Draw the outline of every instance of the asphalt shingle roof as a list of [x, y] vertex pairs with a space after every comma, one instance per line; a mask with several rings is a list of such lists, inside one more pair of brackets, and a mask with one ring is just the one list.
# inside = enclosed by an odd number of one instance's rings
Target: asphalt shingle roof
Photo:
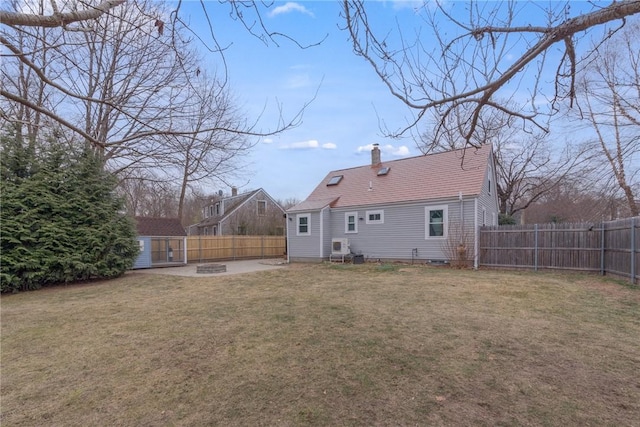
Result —
[[[403, 202], [450, 198], [458, 196], [460, 192], [466, 197], [480, 194], [487, 171], [488, 161], [492, 151], [490, 144], [478, 148], [469, 148], [391, 161], [384, 161], [379, 164], [332, 171], [322, 180], [305, 201], [293, 207], [288, 211], [314, 210], [329, 204], [334, 208], [375, 205]], [[336, 175], [344, 176], [337, 185], [326, 185]], [[385, 167], [391, 168], [386, 175], [378, 176], [378, 171]]]
[[139, 236], [163, 237], [180, 236], [185, 236], [187, 235], [183, 226], [178, 218], [164, 218], [142, 217], [135, 217], [137, 228], [137, 232]]

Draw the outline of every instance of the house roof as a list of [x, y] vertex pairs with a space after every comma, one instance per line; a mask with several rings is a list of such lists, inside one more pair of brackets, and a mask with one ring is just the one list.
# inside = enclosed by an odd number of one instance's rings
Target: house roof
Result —
[[[318, 185], [305, 201], [291, 208], [289, 212], [320, 209], [324, 207], [323, 203], [328, 202], [332, 208], [375, 205], [404, 202], [451, 198], [456, 197], [461, 193], [466, 197], [480, 194], [487, 171], [488, 161], [493, 149], [488, 144], [478, 148], [467, 148], [391, 161], [382, 162], [378, 164], [331, 171]], [[335, 185], [327, 185], [333, 178], [341, 175], [342, 179]], [[385, 175], [382, 168], [389, 168]]]
[[160, 236], [164, 237], [175, 236], [185, 236], [187, 235], [183, 226], [178, 218], [164, 218], [142, 217], [135, 217], [137, 228], [137, 232], [139, 236]]
[[245, 203], [252, 198], [262, 192], [266, 198], [267, 198], [284, 213], [284, 211], [277, 201], [276, 201], [262, 188], [261, 188], [234, 196], [226, 197], [218, 200], [215, 202], [224, 202], [224, 211], [222, 215], [216, 215], [206, 218], [195, 225], [198, 227], [204, 227], [217, 224], [223, 221], [232, 214]]
[[316, 200], [310, 200], [308, 199], [288, 209], [288, 212], [304, 211], [313, 210], [319, 210], [323, 208], [332, 204], [337, 201], [337, 197], [332, 197], [332, 198]]
[[216, 203], [224, 201], [224, 211], [222, 215], [216, 215], [206, 218], [197, 224], [200, 228], [201, 227], [218, 224], [221, 221], [226, 217], [232, 214], [235, 209], [237, 208], [260, 191], [259, 189], [248, 192], [240, 194], [235, 196], [226, 197], [216, 201]]

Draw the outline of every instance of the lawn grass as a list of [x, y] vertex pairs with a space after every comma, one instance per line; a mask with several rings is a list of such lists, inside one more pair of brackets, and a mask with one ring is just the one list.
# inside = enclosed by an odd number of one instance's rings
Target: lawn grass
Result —
[[322, 425], [368, 426], [373, 425], [587, 425], [633, 426], [640, 420], [640, 290], [594, 276], [455, 270], [428, 267], [361, 265], [294, 265], [278, 270], [234, 276], [192, 278], [131, 273], [117, 280], [57, 288], [1, 297], [1, 426], [58, 425], [62, 426], [113, 425], [148, 426], [171, 425], [269, 426]]

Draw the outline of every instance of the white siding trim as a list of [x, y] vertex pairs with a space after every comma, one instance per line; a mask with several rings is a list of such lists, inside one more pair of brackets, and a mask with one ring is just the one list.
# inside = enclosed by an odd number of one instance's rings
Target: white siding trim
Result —
[[[346, 212], [344, 216], [345, 220], [345, 224], [344, 230], [345, 234], [357, 234], [358, 232], [358, 213], [356, 212]], [[351, 215], [354, 219], [354, 229], [355, 230], [351, 231], [348, 229], [349, 224], [348, 220]]]
[[[365, 220], [366, 224], [384, 224], [384, 210], [370, 210], [365, 212]], [[371, 215], [376, 215], [374, 214], [379, 214], [380, 216], [380, 220], [370, 220], [369, 217]]]
[[[300, 214], [297, 214], [295, 223], [296, 229], [296, 235], [299, 236], [310, 236], [311, 234], [311, 214], [309, 213], [304, 213]], [[300, 219], [303, 218], [307, 218], [307, 232], [305, 233], [301, 233], [300, 230]]]
[[[425, 206], [425, 239], [427, 240], [438, 239], [442, 240], [447, 238], [448, 234], [448, 205], [435, 205], [431, 206]], [[443, 236], [430, 236], [429, 230], [430, 220], [430, 212], [436, 210], [443, 210]]]
[[478, 216], [478, 198], [474, 198], [474, 248], [475, 246], [474, 255], [474, 269], [478, 270], [478, 263], [479, 239]]
[[324, 252], [323, 248], [324, 244], [323, 239], [323, 223], [324, 209], [323, 209], [321, 210], [320, 211], [320, 219], [319, 217], [320, 222], [319, 243], [320, 247], [319, 248], [320, 258], [323, 259], [324, 257]]
[[285, 214], [285, 222], [286, 220], [285, 226], [286, 224], [285, 230], [286, 236], [285, 234], [286, 242], [287, 262], [288, 263], [290, 263], [290, 257], [291, 249], [289, 235], [290, 237], [289, 227], [289, 223], [294, 221], [289, 221], [290, 215], [286, 213]]

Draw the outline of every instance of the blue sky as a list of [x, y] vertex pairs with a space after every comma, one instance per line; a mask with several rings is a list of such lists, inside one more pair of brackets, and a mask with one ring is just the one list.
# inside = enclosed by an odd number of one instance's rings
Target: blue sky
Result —
[[[284, 118], [290, 118], [309, 101], [313, 100], [306, 110], [299, 126], [279, 135], [258, 139], [243, 173], [244, 179], [235, 180], [241, 191], [262, 187], [276, 199], [305, 199], [322, 178], [331, 170], [362, 165], [370, 161], [371, 144], [377, 143], [381, 145], [383, 159], [396, 159], [420, 154], [412, 139], [396, 140], [384, 138], [379, 129], [379, 119], [399, 126], [410, 113], [400, 102], [394, 99], [366, 62], [352, 52], [347, 33], [340, 30], [340, 4], [336, 1], [300, 1], [296, 2], [277, 2], [262, 16], [268, 29], [288, 34], [302, 44], [310, 44], [326, 38], [319, 46], [302, 49], [286, 39], [278, 38], [279, 47], [271, 43], [267, 46], [226, 15], [227, 7], [214, 2], [207, 2], [207, 8], [219, 43], [224, 46], [230, 45], [225, 53], [231, 88], [237, 103], [251, 121], [260, 116], [258, 128], [266, 131], [276, 126], [281, 106]], [[183, 3], [181, 15], [191, 17], [192, 27], [206, 40], [208, 28], [200, 22], [202, 10], [197, 2]], [[388, 2], [375, 5], [390, 18], [398, 13], [413, 13], [409, 2]], [[220, 66], [219, 56], [205, 54], [205, 65], [212, 70]]]
[[[300, 126], [273, 137], [256, 139], [256, 144], [242, 171], [243, 178], [233, 181], [243, 191], [262, 187], [275, 198], [282, 200], [292, 198], [304, 200], [326, 174], [332, 170], [363, 165], [369, 163], [371, 144], [379, 143], [384, 161], [422, 154], [411, 136], [402, 139], [385, 138], [380, 130], [380, 121], [384, 121], [392, 130], [401, 127], [412, 117], [412, 112], [392, 95], [367, 62], [353, 53], [347, 32], [341, 29], [340, 2], [336, 0], [284, 2], [276, 0], [270, 8], [260, 12], [268, 30], [284, 33], [302, 44], [312, 44], [326, 38], [319, 46], [302, 49], [284, 38], [276, 38], [277, 45], [270, 41], [267, 45], [249, 33], [240, 23], [229, 18], [229, 5], [210, 0], [205, 3], [217, 42], [224, 47], [230, 86], [238, 105], [245, 113], [249, 121], [258, 120], [257, 129], [267, 131], [277, 126], [281, 108], [284, 118], [291, 118], [308, 102], [315, 98], [306, 109]], [[367, 10], [371, 20], [395, 28], [396, 22], [410, 33], [416, 24], [414, 8], [423, 2], [390, 0], [367, 2]], [[182, 4], [181, 17], [191, 17], [191, 28], [204, 40], [211, 42], [210, 29], [203, 21], [203, 10], [199, 2], [189, 1]], [[519, 14], [527, 21], [542, 17], [535, 14], [554, 2], [527, 4], [523, 2], [517, 6], [530, 8]], [[220, 57], [203, 51], [206, 67], [212, 71], [220, 67]], [[527, 81], [519, 80], [513, 83], [513, 93], [527, 90]], [[457, 10], [464, 11], [464, 4], [448, 1]], [[578, 2], [571, 5], [574, 10], [589, 3]], [[506, 59], [517, 57], [520, 52], [515, 50]], [[220, 188], [206, 188], [205, 192], [214, 192]]]

